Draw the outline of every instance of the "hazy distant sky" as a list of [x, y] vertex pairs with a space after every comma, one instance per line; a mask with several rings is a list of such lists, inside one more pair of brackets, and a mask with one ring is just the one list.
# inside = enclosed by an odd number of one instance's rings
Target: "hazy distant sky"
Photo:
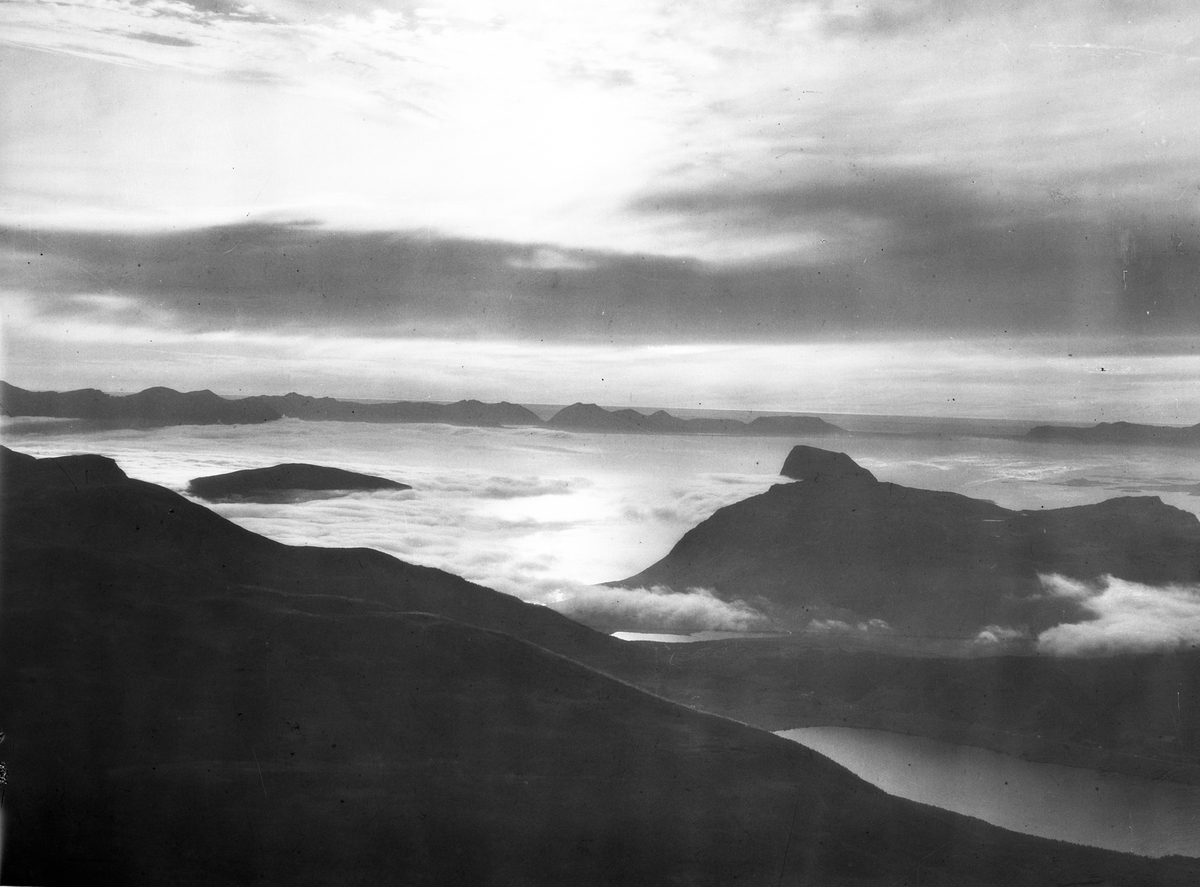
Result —
[[607, 402], [1200, 421], [1200, 9], [1187, 2], [904, 0], [897, 2], [321, 2], [317, 0], [3, 0], [0, 4], [0, 250], [6, 378], [29, 387], [141, 388], [148, 385], [378, 396]]

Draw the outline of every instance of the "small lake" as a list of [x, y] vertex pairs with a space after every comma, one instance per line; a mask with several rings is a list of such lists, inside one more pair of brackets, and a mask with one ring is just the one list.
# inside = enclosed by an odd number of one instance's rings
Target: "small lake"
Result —
[[1200, 787], [1050, 764], [1029, 763], [1005, 754], [884, 731], [837, 727], [815, 727], [781, 731], [777, 734], [826, 755], [867, 781], [893, 795], [975, 817], [1013, 831], [1149, 856], [1182, 855], [1200, 857]]

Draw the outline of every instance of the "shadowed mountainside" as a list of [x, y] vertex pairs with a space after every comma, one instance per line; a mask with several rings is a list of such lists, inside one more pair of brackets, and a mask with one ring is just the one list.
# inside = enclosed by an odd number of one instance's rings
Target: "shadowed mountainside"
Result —
[[5, 883], [670, 884], [1193, 884], [1200, 876], [1200, 861], [1175, 858], [1156, 861], [1024, 837], [884, 795], [827, 760], [792, 743], [646, 694], [563, 657], [622, 658], [630, 648], [555, 615], [434, 570], [415, 568], [375, 552], [288, 547], [263, 539], [162, 488], [128, 479], [111, 460], [89, 456], [39, 460], [3, 451], [3, 620], [0, 624], [0, 705], [7, 734]]
[[847, 726], [887, 730], [985, 748], [1030, 760], [1200, 785], [1200, 650], [1098, 657], [897, 655], [828, 640], [822, 645], [809, 636], [751, 640], [734, 640], [684, 644], [642, 644], [652, 654], [617, 666], [620, 677], [663, 697], [772, 731], [804, 726]]
[[1033, 427], [1025, 436], [1026, 440], [1042, 442], [1062, 442], [1092, 444], [1139, 445], [1200, 447], [1200, 424], [1187, 427], [1156, 426], [1124, 422], [1099, 423], [1090, 427], [1078, 427], [1045, 425]]
[[274, 501], [296, 494], [324, 491], [346, 491], [407, 490], [412, 486], [391, 480], [330, 467], [299, 463], [289, 463], [263, 468], [242, 470], [192, 479], [188, 486], [188, 492], [207, 501], [237, 500], [252, 501]]
[[613, 584], [633, 587], [710, 588], [726, 600], [744, 600], [784, 627], [805, 629], [826, 620], [852, 625], [880, 619], [902, 636], [969, 638], [994, 625], [1035, 633], [1060, 623], [1082, 621], [1090, 616], [1078, 600], [1047, 594], [1038, 575], [1055, 573], [1086, 581], [1106, 575], [1148, 584], [1200, 582], [1200, 519], [1155, 497], [1122, 497], [1091, 505], [1045, 510], [1014, 511], [957, 494], [909, 488], [881, 482], [844, 455], [798, 445], [787, 458], [785, 473], [800, 480], [723, 508], [684, 535], [667, 556], [639, 574]]

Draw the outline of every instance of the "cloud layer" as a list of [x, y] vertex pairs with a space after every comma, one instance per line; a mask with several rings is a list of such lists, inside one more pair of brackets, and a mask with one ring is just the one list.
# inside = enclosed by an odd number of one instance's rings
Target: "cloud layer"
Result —
[[696, 587], [677, 593], [666, 587], [636, 588], [617, 588], [572, 585], [558, 589], [543, 600], [545, 604], [571, 618], [603, 631], [636, 631], [678, 633], [683, 634], [701, 631], [749, 631], [771, 627], [766, 617], [742, 601], [726, 602], [716, 597], [711, 590]]
[[1079, 602], [1095, 616], [1087, 622], [1058, 625], [1040, 634], [1037, 639], [1037, 650], [1057, 655], [1098, 655], [1124, 653], [1166, 652], [1200, 647], [1200, 586], [1149, 586], [1108, 576], [1093, 585], [1058, 575], [1041, 577], [1047, 594]]
[[[1190, 119], [1198, 12], [1183, 2], [1128, 5], [1092, 0], [1064, 5], [806, 2], [562, 5], [531, 2], [239, 2], [6, 2], [5, 138], [0, 145], [9, 221], [38, 236], [51, 227], [125, 229], [111, 244], [60, 241], [25, 279], [94, 274], [93, 289], [162, 299], [246, 318], [275, 313], [281, 294], [294, 290], [313, 324], [361, 322], [385, 296], [420, 323], [471, 318], [528, 334], [582, 323], [586, 332], [670, 332], [659, 301], [684, 301], [668, 313], [684, 335], [900, 327], [1154, 331], [1196, 329], [1197, 191], [1187, 174], [1200, 150]], [[173, 230], [174, 236], [130, 237], [134, 218], [143, 232]], [[595, 302], [597, 318], [580, 317], [577, 301]], [[363, 230], [409, 233], [380, 238]]]

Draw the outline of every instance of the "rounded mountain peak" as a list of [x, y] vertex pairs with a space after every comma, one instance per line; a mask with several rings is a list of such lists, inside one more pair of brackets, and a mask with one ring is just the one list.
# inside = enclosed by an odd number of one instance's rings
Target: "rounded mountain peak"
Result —
[[799, 481], [822, 482], [853, 480], [862, 480], [877, 481], [873, 474], [856, 463], [846, 454], [804, 445], [795, 445], [789, 454], [781, 471], [782, 475]]

